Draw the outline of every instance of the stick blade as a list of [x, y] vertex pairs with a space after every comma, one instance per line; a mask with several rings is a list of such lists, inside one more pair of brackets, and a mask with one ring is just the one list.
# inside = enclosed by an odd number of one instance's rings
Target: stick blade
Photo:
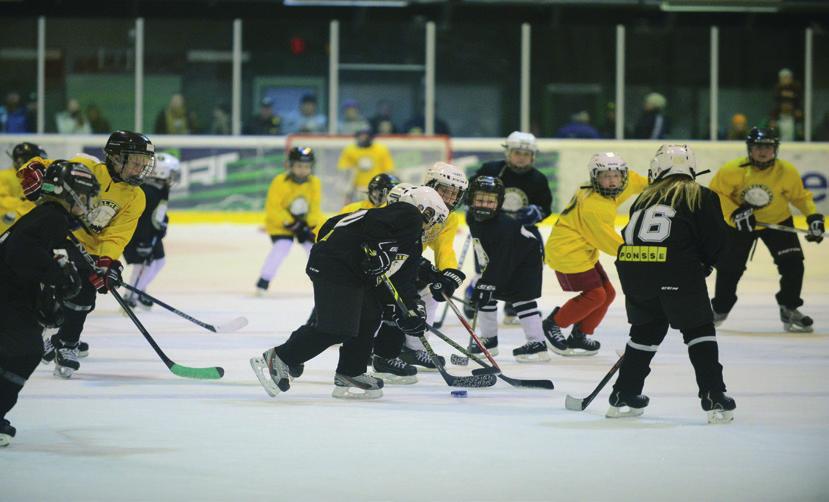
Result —
[[221, 325], [215, 326], [215, 332], [220, 333], [226, 333], [238, 331], [248, 325], [248, 319], [243, 316], [235, 318], [228, 322]]
[[487, 374], [485, 375], [478, 375], [459, 377], [454, 378], [450, 386], [455, 387], [473, 387], [477, 388], [494, 386], [497, 381], [496, 375]]
[[472, 370], [472, 375], [495, 375], [500, 373], [500, 369], [495, 367], [483, 367], [477, 368]]
[[170, 367], [170, 371], [177, 376], [185, 378], [215, 380], [223, 378], [224, 373], [224, 369], [220, 367], [197, 368], [187, 367], [175, 363]]
[[584, 399], [578, 399], [568, 394], [566, 396], [565, 405], [566, 409], [573, 411], [582, 411], [585, 409], [584, 404]]

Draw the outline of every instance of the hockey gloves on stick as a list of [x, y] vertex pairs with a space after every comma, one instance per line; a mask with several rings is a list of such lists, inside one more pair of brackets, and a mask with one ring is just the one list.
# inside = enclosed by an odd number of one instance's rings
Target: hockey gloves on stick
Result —
[[45, 167], [42, 163], [34, 161], [26, 165], [17, 171], [17, 175], [23, 189], [24, 196], [30, 201], [34, 201], [39, 198], [43, 181], [45, 171]]
[[752, 206], [746, 205], [742, 205], [731, 214], [731, 218], [735, 225], [736, 230], [739, 232], [753, 232], [757, 222], [753, 213], [754, 209]]
[[364, 272], [371, 277], [376, 277], [382, 275], [390, 268], [391, 262], [391, 258], [389, 254], [383, 250], [380, 244], [371, 245], [369, 244], [364, 244], [363, 246], [366, 255], [361, 264]]
[[426, 329], [426, 312], [425, 305], [420, 300], [406, 312], [397, 311], [395, 321], [399, 329], [406, 335], [418, 337], [423, 337]]
[[446, 297], [451, 297], [462, 284], [465, 279], [465, 274], [460, 270], [452, 268], [448, 268], [441, 271], [435, 282], [430, 283], [430, 292], [435, 301], [441, 302], [445, 301]]
[[472, 297], [473, 302], [480, 306], [489, 304], [492, 300], [496, 289], [494, 285], [489, 285], [483, 283], [479, 280], [474, 289]]
[[543, 218], [543, 214], [539, 206], [532, 204], [518, 210], [516, 214], [516, 220], [525, 225], [534, 224], [542, 220]]
[[810, 242], [820, 243], [823, 239], [823, 235], [825, 231], [824, 215], [817, 213], [807, 216], [807, 220], [809, 233], [805, 237], [806, 240]]
[[97, 273], [91, 273], [88, 279], [100, 294], [105, 294], [111, 289], [120, 285], [122, 281], [121, 274], [123, 270], [123, 265], [117, 260], [113, 260], [108, 257], [100, 257], [96, 262], [96, 267]]

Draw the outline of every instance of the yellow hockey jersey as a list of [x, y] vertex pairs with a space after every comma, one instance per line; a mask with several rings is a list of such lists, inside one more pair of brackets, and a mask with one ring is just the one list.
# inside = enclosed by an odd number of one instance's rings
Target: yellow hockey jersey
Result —
[[265, 206], [265, 227], [269, 235], [289, 236], [293, 233], [285, 227], [304, 215], [305, 223], [315, 231], [318, 230], [323, 220], [321, 209], [321, 184], [318, 177], [311, 175], [305, 183], [295, 183], [286, 172], [278, 175], [272, 181], [268, 191]]
[[435, 225], [424, 232], [423, 239], [424, 251], [427, 247], [433, 250], [435, 257], [435, 266], [441, 270], [448, 268], [458, 268], [458, 260], [455, 253], [454, 246], [455, 237], [458, 231], [460, 220], [459, 214], [455, 212], [450, 212], [445, 222], [441, 225]]
[[[812, 193], [804, 188], [802, 180], [796, 168], [789, 162], [779, 159], [770, 167], [762, 170], [748, 164], [747, 156], [727, 162], [717, 171], [708, 186], [719, 195], [724, 216], [729, 225], [733, 226], [730, 216], [744, 201], [743, 197], [746, 191], [758, 187], [771, 196], [768, 205], [753, 212], [758, 222], [779, 223], [791, 217], [790, 203], [807, 216], [817, 212]], [[756, 230], [762, 230], [761, 226]]]
[[642, 192], [649, 182], [646, 178], [633, 171], [629, 171], [627, 185], [624, 191], [616, 198], [605, 197], [589, 189], [578, 189], [567, 208], [561, 214], [551, 233], [545, 246], [545, 262], [553, 269], [562, 273], [578, 273], [592, 269], [599, 260], [599, 250], [615, 257], [619, 246], [624, 242], [614, 226], [618, 207], [632, 196]]
[[355, 174], [353, 182], [353, 186], [359, 190], [367, 190], [368, 185], [372, 178], [379, 174], [392, 171], [394, 168], [394, 163], [391, 155], [387, 147], [380, 143], [375, 143], [366, 148], [362, 148], [355, 144], [348, 145], [342, 152], [338, 162], [338, 169], [343, 170], [353, 170]]
[[12, 168], [0, 171], [0, 233], [5, 232], [15, 221], [35, 207], [34, 203], [27, 200], [23, 195], [22, 187], [14, 169]]
[[369, 200], [361, 200], [348, 204], [341, 209], [338, 214], [344, 214], [353, 212], [358, 210], [365, 209], [371, 209], [377, 207], [381, 207], [387, 205], [384, 203], [380, 206], [376, 206]]

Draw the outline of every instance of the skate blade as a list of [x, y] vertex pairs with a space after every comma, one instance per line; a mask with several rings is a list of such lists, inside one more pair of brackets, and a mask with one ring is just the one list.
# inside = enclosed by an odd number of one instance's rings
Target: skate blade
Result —
[[547, 362], [551, 360], [549, 353], [545, 351], [546, 352], [535, 353], [537, 354], [514, 355], [516, 362], [521, 363], [542, 363]]
[[633, 408], [626, 406], [622, 407], [618, 407], [610, 406], [606, 414], [606, 418], [616, 418], [637, 417], [643, 415], [643, 408]]
[[383, 393], [382, 389], [360, 389], [356, 387], [339, 386], [335, 386], [331, 396], [335, 398], [346, 399], [364, 400], [367, 399], [377, 399], [382, 397]]
[[[487, 349], [491, 356], [495, 357], [495, 356], [499, 355], [499, 351], [497, 347], [491, 349]], [[480, 358], [485, 359], [485, 355], [481, 352], [475, 352], [471, 350], [467, 349], [470, 353]]]
[[417, 375], [405, 375], [407, 376], [395, 375], [390, 373], [386, 373], [372, 372], [374, 377], [382, 379], [386, 385], [408, 385], [412, 384], [417, 383]]
[[812, 326], [799, 326], [794, 324], [788, 323], [784, 323], [784, 331], [792, 333], [812, 333], [814, 330]]
[[78, 358], [84, 358], [88, 357], [89, 353], [89, 351], [82, 351], [84, 352], [79, 351], [78, 354]]
[[280, 392], [279, 388], [270, 376], [267, 364], [261, 356], [259, 357], [254, 357], [250, 359], [250, 364], [260, 383], [269, 396], [274, 397]]
[[267, 290], [259, 289], [257, 289], [253, 294], [253, 296], [258, 298], [262, 298], [267, 296]]
[[712, 410], [707, 412], [708, 420], [708, 424], [723, 424], [732, 422], [734, 420], [733, 411], [731, 410]]
[[0, 447], [7, 447], [11, 442], [12, 437], [9, 435], [0, 433]]
[[561, 356], [568, 357], [586, 357], [593, 356], [598, 354], [599, 350], [593, 351], [589, 351], [582, 349], [574, 349], [570, 348], [562, 350], [552, 346], [548, 349]]

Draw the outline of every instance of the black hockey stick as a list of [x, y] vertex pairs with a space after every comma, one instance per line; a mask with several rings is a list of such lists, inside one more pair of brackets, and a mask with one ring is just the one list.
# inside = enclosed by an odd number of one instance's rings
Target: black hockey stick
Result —
[[244, 327], [248, 324], [248, 320], [243, 316], [237, 317], [226, 323], [219, 325], [210, 324], [195, 318], [179, 310], [143, 291], [126, 283], [122, 283], [121, 286], [130, 291], [138, 295], [146, 297], [154, 303], [183, 318], [214, 333], [226, 333], [236, 331]]
[[599, 383], [597, 387], [586, 397], [582, 399], [575, 398], [568, 394], [566, 397], [565, 404], [566, 409], [574, 411], [582, 411], [588, 407], [589, 405], [619, 369], [624, 359], [624, 353], [623, 353], [609, 371]]
[[[458, 268], [462, 269], [464, 261], [472, 240], [472, 236], [470, 232], [466, 237], [458, 262]], [[444, 306], [444, 308], [440, 318], [432, 324], [434, 327], [440, 329], [446, 317], [448, 310], [448, 306]]]
[[[465, 376], [455, 376], [448, 373], [443, 366], [425, 337], [421, 337], [421, 341], [432, 362], [443, 378], [450, 387], [489, 387], [494, 385], [497, 381], [494, 375], [488, 374]], [[408, 315], [408, 308], [400, 297], [397, 290], [385, 272], [378, 276], [393, 297], [396, 306], [404, 315]], [[364, 245], [362, 250], [370, 257], [373, 251]]]
[[[497, 376], [509, 384], [516, 387], [539, 388], [554, 390], [554, 384], [551, 380], [541, 379], [515, 379], [502, 374], [499, 366], [478, 337], [474, 332], [474, 330], [464, 318], [457, 306], [452, 303], [451, 299], [444, 295], [446, 299], [453, 311], [467, 330], [472, 338], [490, 362], [494, 368], [498, 370]], [[481, 366], [488, 367], [482, 360], [467, 350], [461, 350], [461, 352]], [[449, 343], [457, 348], [463, 349], [459, 344]]]
[[[136, 326], [141, 333], [168, 368], [172, 373], [180, 377], [200, 379], [220, 379], [224, 374], [224, 369], [220, 367], [196, 368], [180, 365], [171, 360], [161, 349], [152, 337], [120, 295], [115, 289], [111, 289], [109, 292]], [[93, 271], [96, 270], [94, 259], [72, 233], [68, 233], [69, 238], [84, 258]]]

